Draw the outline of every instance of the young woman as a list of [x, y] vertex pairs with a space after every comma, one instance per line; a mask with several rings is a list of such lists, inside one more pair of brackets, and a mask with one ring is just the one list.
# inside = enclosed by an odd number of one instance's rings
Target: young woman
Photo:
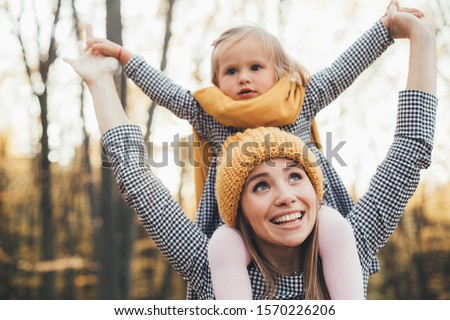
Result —
[[[368, 278], [377, 254], [395, 228], [408, 200], [412, 195], [418, 183], [420, 170], [428, 166], [430, 162], [437, 100], [434, 96], [436, 88], [436, 55], [434, 32], [425, 19], [410, 14], [398, 12], [396, 6], [390, 6], [389, 18], [393, 23], [390, 29], [401, 37], [409, 38], [411, 47], [408, 80], [406, 90], [400, 93], [396, 134], [388, 154], [373, 178], [368, 192], [346, 216], [354, 231], [366, 290]], [[112, 75], [117, 67], [117, 60], [112, 58], [96, 57], [82, 50], [80, 60], [66, 59], [83, 78], [91, 91], [104, 144], [110, 158], [119, 187], [127, 203], [135, 209], [144, 226], [178, 272], [186, 279], [196, 298], [205, 299], [214, 299], [207, 256], [208, 235], [197, 226], [189, 221], [161, 183], [150, 171], [145, 160], [146, 152], [139, 128], [130, 125], [115, 91]], [[311, 281], [306, 268], [302, 263], [293, 265], [299, 267], [292, 276], [277, 268], [273, 258], [267, 257], [266, 251], [259, 248], [264, 258], [276, 267], [267, 273], [257, 261], [257, 257], [252, 256], [254, 262], [248, 267], [254, 299], [269, 298], [278, 299], [301, 298], [308, 297], [323, 297], [308, 289]], [[312, 266], [313, 273], [321, 271]], [[261, 236], [252, 226], [254, 234]], [[305, 260], [300, 256], [299, 261]]]

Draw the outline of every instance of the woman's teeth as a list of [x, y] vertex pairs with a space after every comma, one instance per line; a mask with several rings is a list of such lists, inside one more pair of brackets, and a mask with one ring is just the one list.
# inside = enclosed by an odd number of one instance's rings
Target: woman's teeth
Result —
[[304, 212], [296, 212], [298, 213], [293, 213], [286, 215], [281, 216], [274, 219], [271, 222], [279, 225], [280, 224], [292, 223], [298, 221], [296, 220], [301, 220], [302, 216], [303, 216]]

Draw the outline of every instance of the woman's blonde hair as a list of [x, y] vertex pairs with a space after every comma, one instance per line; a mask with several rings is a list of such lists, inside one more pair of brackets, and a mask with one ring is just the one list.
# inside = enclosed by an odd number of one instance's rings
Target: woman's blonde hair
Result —
[[218, 79], [218, 61], [221, 55], [231, 46], [243, 39], [249, 37], [261, 44], [262, 48], [269, 58], [271, 65], [275, 68], [276, 81], [287, 75], [291, 80], [296, 81], [301, 85], [305, 86], [309, 81], [309, 74], [306, 69], [288, 55], [277, 38], [260, 27], [251, 25], [244, 25], [231, 28], [222, 33], [218, 39], [213, 42], [214, 48], [211, 59], [211, 77], [214, 85], [219, 86]]
[[[301, 265], [303, 273], [305, 298], [309, 300], [320, 300], [331, 299], [324, 279], [321, 261], [319, 255], [318, 243], [319, 207], [319, 203], [317, 200], [316, 211], [317, 209], [316, 221], [312, 231], [299, 248], [299, 253], [301, 256]], [[237, 217], [237, 228], [241, 233], [243, 237], [245, 245], [251, 256], [252, 260], [260, 271], [265, 282], [265, 289], [263, 299], [273, 299], [277, 290], [277, 278], [280, 276], [275, 267], [268, 261], [260, 250], [255, 240], [255, 235], [253, 230], [243, 214], [240, 208]]]

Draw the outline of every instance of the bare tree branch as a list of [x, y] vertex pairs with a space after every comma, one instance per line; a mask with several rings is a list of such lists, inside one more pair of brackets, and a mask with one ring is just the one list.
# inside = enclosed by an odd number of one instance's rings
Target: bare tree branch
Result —
[[[167, 63], [167, 55], [170, 39], [172, 35], [171, 31], [171, 27], [173, 14], [173, 9], [175, 0], [167, 0], [168, 4], [168, 8], [166, 16], [165, 31], [165, 36], [164, 41], [161, 61], [160, 66], [160, 70], [163, 71], [165, 70]], [[144, 141], [148, 141], [151, 133], [151, 128], [155, 107], [156, 109], [156, 104], [153, 100], [149, 109], [149, 117], [147, 123], [147, 129]]]

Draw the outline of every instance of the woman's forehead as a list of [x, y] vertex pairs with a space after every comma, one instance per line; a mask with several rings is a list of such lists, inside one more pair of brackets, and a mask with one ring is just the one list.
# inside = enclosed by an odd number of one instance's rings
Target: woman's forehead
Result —
[[298, 168], [304, 171], [303, 167], [297, 162], [288, 158], [279, 157], [275, 158], [270, 158], [265, 160], [261, 162], [250, 172], [249, 176], [264, 170], [271, 169], [271, 168], [283, 170], [287, 168]]

